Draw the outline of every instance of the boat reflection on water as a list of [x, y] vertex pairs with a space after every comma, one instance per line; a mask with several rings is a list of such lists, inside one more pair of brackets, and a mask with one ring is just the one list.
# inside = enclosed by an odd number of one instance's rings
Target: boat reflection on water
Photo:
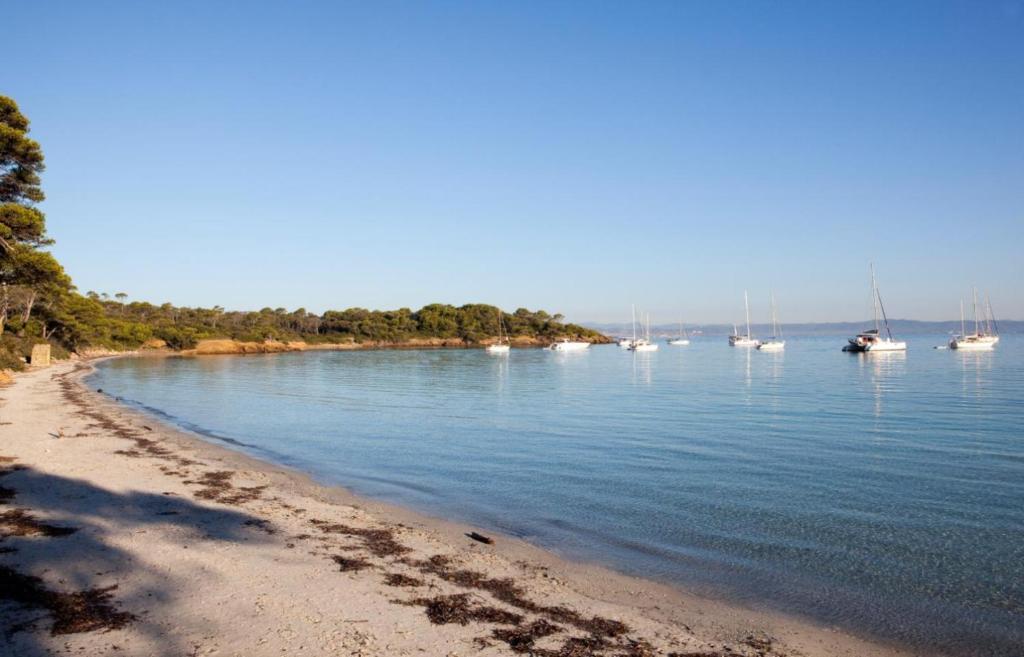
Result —
[[898, 384], [906, 370], [906, 351], [884, 351], [882, 352], [862, 352], [857, 354], [860, 367], [870, 378], [874, 402], [874, 415], [877, 419], [883, 416], [883, 401], [886, 396], [901, 391], [903, 386]]
[[633, 350], [633, 383], [641, 385], [650, 386], [653, 380], [652, 373], [652, 364], [653, 354], [649, 351], [637, 351]]

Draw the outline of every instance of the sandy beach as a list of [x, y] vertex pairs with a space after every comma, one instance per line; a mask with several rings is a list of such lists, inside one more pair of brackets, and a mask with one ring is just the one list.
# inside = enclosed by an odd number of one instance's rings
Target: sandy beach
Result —
[[[842, 655], [864, 657], [913, 654], [802, 620], [692, 596], [671, 587], [620, 575], [596, 566], [569, 562], [528, 544], [481, 529], [430, 518], [316, 483], [304, 475], [225, 449], [140, 414], [80, 384], [89, 364], [66, 363], [22, 374], [0, 393], [0, 620], [0, 654], [22, 657], [55, 654], [182, 656], [191, 655], [391, 655], [692, 656]], [[466, 535], [474, 531], [494, 539], [488, 544]]]

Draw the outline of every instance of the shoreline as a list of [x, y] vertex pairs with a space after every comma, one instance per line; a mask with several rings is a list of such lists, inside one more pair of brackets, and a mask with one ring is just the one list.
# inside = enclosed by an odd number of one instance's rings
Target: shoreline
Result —
[[[143, 492], [149, 517], [121, 517], [112, 512], [93, 520], [102, 530], [51, 538], [5, 534], [0, 546], [18, 551], [0, 555], [0, 564], [48, 581], [60, 574], [83, 590], [114, 585], [110, 603], [135, 619], [103, 634], [88, 632], [46, 637], [47, 621], [13, 635], [14, 646], [36, 655], [65, 644], [99, 653], [115, 644], [126, 654], [160, 654], [161, 643], [185, 645], [199, 636], [234, 655], [326, 654], [342, 646], [357, 654], [515, 654], [531, 650], [540, 655], [833, 655], [896, 656], [916, 653], [779, 613], [749, 609], [689, 594], [673, 586], [620, 574], [598, 565], [570, 561], [521, 540], [356, 495], [345, 488], [320, 484], [307, 474], [221, 446], [86, 388], [81, 380], [92, 371], [92, 363], [66, 363], [22, 374], [3, 395], [0, 456], [12, 459], [0, 484], [15, 492], [0, 512], [22, 507], [43, 523], [60, 521], [69, 527], [90, 513], [61, 513], [61, 489], [71, 476], [90, 485], [84, 497], [104, 497], [109, 489]], [[156, 604], [136, 594], [148, 569], [128, 566], [148, 561], [154, 553], [164, 556], [168, 578], [186, 580], [161, 592]], [[51, 543], [74, 543], [78, 534], [98, 534], [109, 540], [86, 546], [75, 560], [45, 558]], [[250, 608], [261, 587], [273, 589], [282, 615], [269, 619]], [[323, 626], [326, 609], [364, 615], [367, 607], [380, 612], [374, 617], [333, 627]], [[124, 554], [113, 573], [86, 577], [112, 548]], [[190, 527], [213, 525], [198, 545], [175, 546]], [[214, 587], [189, 577], [198, 555], [201, 568], [218, 576]], [[208, 522], [180, 525], [166, 518], [212, 515]], [[488, 534], [495, 542], [488, 546], [465, 536], [473, 530]], [[31, 478], [53, 477], [51, 493]], [[237, 603], [212, 605], [227, 590]], [[184, 507], [160, 511], [155, 508], [172, 499]], [[149, 536], [139, 544], [131, 538], [140, 530]], [[238, 634], [239, 624], [262, 629]], [[5, 618], [24, 613], [0, 607]], [[305, 623], [312, 608], [317, 623]], [[259, 571], [260, 586], [248, 579]], [[172, 628], [156, 620], [173, 618]]]

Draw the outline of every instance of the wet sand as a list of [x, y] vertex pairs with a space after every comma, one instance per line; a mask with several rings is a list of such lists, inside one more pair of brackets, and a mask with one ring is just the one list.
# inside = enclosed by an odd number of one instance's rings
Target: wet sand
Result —
[[[564, 559], [518, 540], [359, 497], [341, 488], [320, 485], [303, 474], [240, 454], [163, 424], [82, 386], [89, 365], [67, 363], [23, 374], [0, 392], [0, 624], [0, 654], [26, 657], [55, 654], [183, 656], [188, 655], [476, 655], [725, 657], [782, 655], [883, 657], [914, 654], [803, 620], [690, 595], [678, 589]], [[467, 535], [474, 531], [494, 541], [488, 544]]]

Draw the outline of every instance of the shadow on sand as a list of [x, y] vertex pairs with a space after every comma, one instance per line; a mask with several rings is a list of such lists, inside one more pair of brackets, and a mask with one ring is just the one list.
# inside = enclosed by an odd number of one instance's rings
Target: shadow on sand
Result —
[[119, 641], [116, 630], [127, 627], [146, 644], [146, 654], [176, 656], [191, 654], [196, 646], [180, 644], [185, 638], [169, 636], [166, 628], [173, 620], [158, 617], [149, 610], [172, 601], [178, 582], [142, 563], [114, 543], [144, 542], [147, 528], [174, 526], [181, 534], [182, 546], [207, 541], [267, 542], [267, 534], [251, 529], [260, 519], [238, 511], [200, 506], [171, 493], [112, 492], [78, 480], [46, 474], [14, 463], [8, 456], [0, 462], [0, 617], [0, 653], [29, 657], [51, 654], [52, 648], [63, 643], [51, 637], [89, 632], [109, 632], [111, 646]]

